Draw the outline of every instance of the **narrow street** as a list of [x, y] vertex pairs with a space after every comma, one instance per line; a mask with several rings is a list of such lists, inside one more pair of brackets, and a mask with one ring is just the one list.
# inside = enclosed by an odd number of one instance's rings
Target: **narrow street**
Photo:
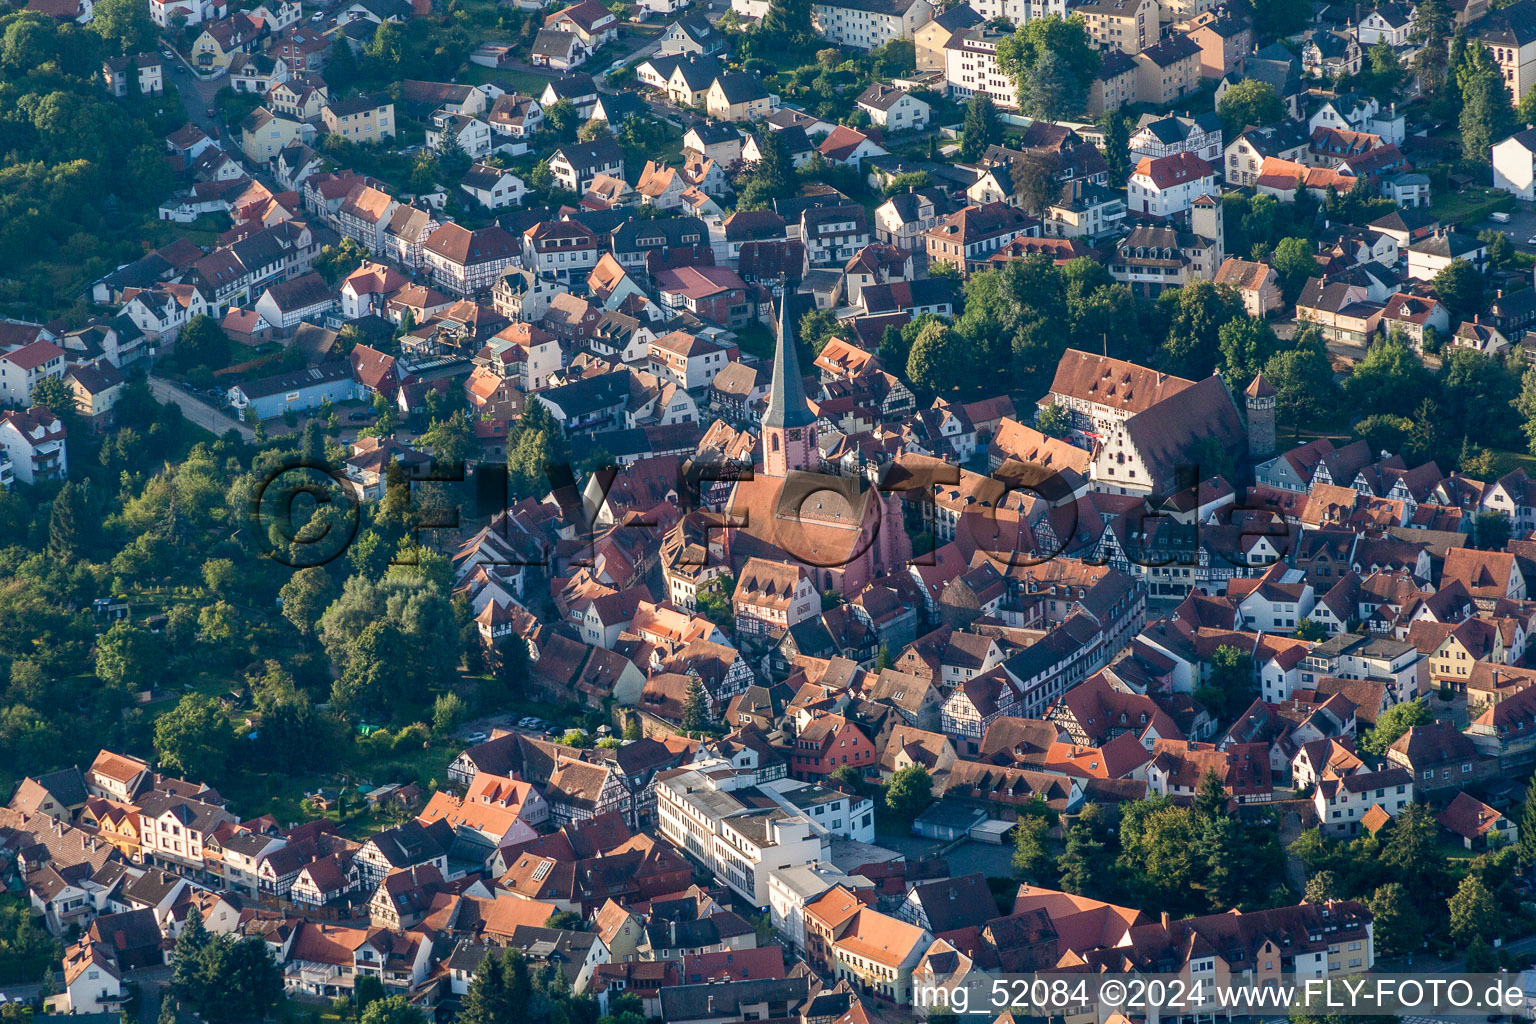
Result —
[[161, 48], [173, 54], [173, 65], [168, 76], [181, 98], [189, 119], [212, 138], [219, 139], [221, 130], [215, 119], [207, 113], [213, 106], [215, 97], [223, 83], [222, 78], [204, 80], [193, 71], [191, 66], [175, 48], [162, 41]]
[[[151, 376], [147, 380], [152, 396], [161, 404], [175, 404], [179, 406], [188, 421], [220, 437], [231, 429], [237, 430], [245, 441], [253, 442], [255, 438], [253, 429], [206, 401], [165, 380]], [[280, 420], [276, 425], [276, 432], [281, 432], [282, 426]]]

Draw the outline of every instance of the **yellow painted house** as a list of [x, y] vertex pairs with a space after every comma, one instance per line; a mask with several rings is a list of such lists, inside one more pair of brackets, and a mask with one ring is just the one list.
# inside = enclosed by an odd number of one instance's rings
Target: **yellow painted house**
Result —
[[206, 72], [227, 71], [235, 54], [241, 52], [253, 52], [256, 43], [262, 34], [263, 24], [240, 11], [226, 19], [206, 24], [193, 43], [191, 62], [198, 70]]
[[138, 809], [132, 805], [100, 797], [89, 799], [80, 814], [79, 824], [83, 827], [95, 829], [99, 838], [113, 846], [132, 862], [139, 862], [141, 858], [141, 827]]

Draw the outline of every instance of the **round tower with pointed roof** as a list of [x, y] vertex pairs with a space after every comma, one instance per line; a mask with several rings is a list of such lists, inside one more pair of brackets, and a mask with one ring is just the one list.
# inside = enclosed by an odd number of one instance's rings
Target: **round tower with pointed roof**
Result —
[[1249, 455], [1255, 461], [1269, 459], [1276, 451], [1277, 392], [1260, 372], [1244, 391], [1247, 417], [1247, 430]]

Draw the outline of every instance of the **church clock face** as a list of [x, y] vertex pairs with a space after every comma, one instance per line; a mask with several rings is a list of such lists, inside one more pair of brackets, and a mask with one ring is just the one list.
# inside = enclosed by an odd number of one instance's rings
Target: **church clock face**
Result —
[[800, 440], [801, 432], [800, 428], [792, 428], [787, 431], [787, 438], [791, 441], [796, 441]]

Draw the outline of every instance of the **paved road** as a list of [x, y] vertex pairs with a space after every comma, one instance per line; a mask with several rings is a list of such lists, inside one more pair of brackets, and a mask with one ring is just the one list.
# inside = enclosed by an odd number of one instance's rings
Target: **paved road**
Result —
[[[220, 127], [215, 120], [206, 113], [213, 105], [215, 96], [223, 83], [222, 78], [203, 81], [177, 49], [162, 43], [163, 48], [175, 54], [173, 63], [187, 69], [183, 72], [172, 69], [169, 77], [181, 98], [189, 119], [212, 138], [220, 138]], [[230, 154], [238, 158], [238, 153]]]
[[253, 429], [216, 408], [208, 402], [191, 394], [167, 381], [150, 376], [148, 382], [152, 396], [162, 404], [177, 404], [190, 422], [220, 437], [230, 429], [236, 429], [245, 441], [252, 442], [256, 439]]

